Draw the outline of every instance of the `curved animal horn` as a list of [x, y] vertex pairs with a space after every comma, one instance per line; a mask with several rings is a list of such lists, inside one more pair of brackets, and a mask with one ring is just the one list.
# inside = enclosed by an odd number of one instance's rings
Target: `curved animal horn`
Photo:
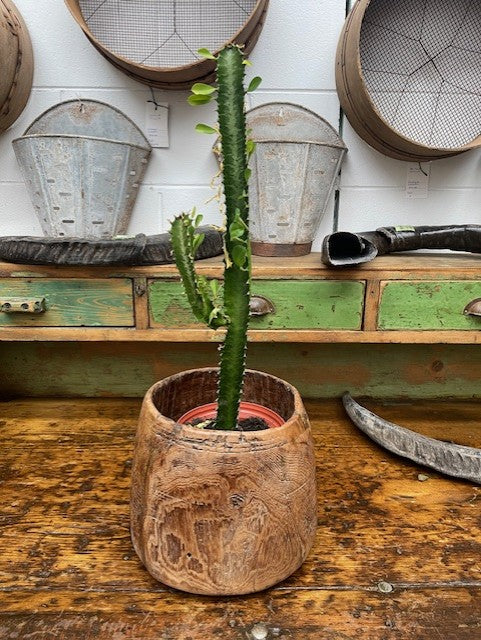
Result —
[[346, 392], [342, 399], [346, 411], [355, 425], [373, 440], [386, 449], [398, 455], [448, 475], [469, 480], [481, 485], [481, 450], [460, 445], [448, 443], [427, 437], [384, 420], [360, 405]]

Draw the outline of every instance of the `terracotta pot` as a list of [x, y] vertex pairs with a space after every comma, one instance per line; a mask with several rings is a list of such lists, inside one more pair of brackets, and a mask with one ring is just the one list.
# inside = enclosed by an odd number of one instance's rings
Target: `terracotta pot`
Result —
[[[270, 429], [281, 426], [285, 421], [282, 417], [271, 409], [255, 403], [249, 402], [241, 402], [239, 412], [238, 419], [242, 420], [254, 417], [263, 419]], [[180, 424], [191, 424], [195, 419], [208, 420], [215, 419], [217, 414], [217, 403], [213, 402], [196, 407], [187, 412], [177, 420]]]
[[256, 432], [208, 431], [177, 423], [178, 419], [190, 408], [215, 400], [218, 369], [198, 369], [171, 376], [153, 386], [145, 396], [139, 421], [133, 465], [131, 505], [131, 530], [134, 547], [142, 562], [154, 578], [172, 587], [193, 593], [211, 595], [235, 595], [260, 591], [285, 579], [303, 563], [313, 543], [317, 518], [316, 508], [315, 463], [311, 431], [307, 415], [297, 390], [283, 381], [267, 374], [253, 371], [246, 372], [243, 399], [273, 408], [285, 421], [281, 427]]

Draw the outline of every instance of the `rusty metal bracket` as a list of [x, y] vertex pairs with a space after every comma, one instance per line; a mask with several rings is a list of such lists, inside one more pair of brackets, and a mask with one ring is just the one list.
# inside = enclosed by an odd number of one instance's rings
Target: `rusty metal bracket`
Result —
[[38, 314], [44, 313], [47, 310], [45, 298], [29, 299], [18, 297], [11, 297], [7, 299], [0, 299], [0, 313], [15, 313]]
[[134, 292], [136, 297], [141, 297], [145, 295], [147, 291], [147, 287], [146, 280], [144, 279], [138, 279], [135, 281], [134, 288]]
[[481, 484], [481, 450], [461, 445], [440, 441], [420, 434], [386, 421], [358, 404], [349, 393], [345, 393], [342, 399], [346, 412], [356, 426], [373, 440], [389, 451], [415, 462], [434, 469], [447, 475], [469, 480], [477, 484]]

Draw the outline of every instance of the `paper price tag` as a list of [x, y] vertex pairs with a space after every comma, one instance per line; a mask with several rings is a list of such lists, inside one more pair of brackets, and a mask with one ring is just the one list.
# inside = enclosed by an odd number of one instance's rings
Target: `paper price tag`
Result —
[[145, 121], [145, 134], [152, 147], [159, 148], [169, 147], [168, 116], [169, 118], [169, 105], [166, 103], [160, 103], [154, 104], [153, 101], [146, 102]]
[[420, 199], [427, 198], [429, 194], [429, 182], [431, 169], [431, 165], [428, 163], [418, 164], [420, 163], [409, 163], [407, 168], [406, 191], [406, 198], [411, 199]]

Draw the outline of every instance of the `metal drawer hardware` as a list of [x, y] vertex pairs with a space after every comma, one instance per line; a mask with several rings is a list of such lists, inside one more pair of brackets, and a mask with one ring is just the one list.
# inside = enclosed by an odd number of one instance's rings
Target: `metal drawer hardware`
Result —
[[272, 301], [266, 297], [259, 295], [251, 296], [250, 303], [250, 316], [264, 316], [275, 312], [275, 307]]
[[7, 313], [15, 313], [38, 314], [44, 313], [47, 310], [45, 298], [31, 299], [27, 299], [19, 297], [13, 297], [6, 299], [0, 299], [0, 312]]
[[145, 295], [147, 290], [145, 281], [136, 281], [134, 287], [134, 292], [136, 297], [141, 297]]
[[467, 316], [471, 316], [480, 317], [481, 315], [481, 298], [476, 298], [467, 304], [463, 310], [463, 314]]

